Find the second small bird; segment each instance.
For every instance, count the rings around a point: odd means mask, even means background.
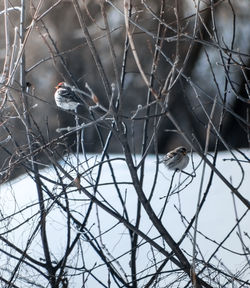
[[[189,161],[189,157],[187,154],[187,150],[185,147],[181,146],[180,146],[169,152],[160,160],[160,163],[164,163],[166,167],[170,170],[174,170],[181,171],[188,165]]]

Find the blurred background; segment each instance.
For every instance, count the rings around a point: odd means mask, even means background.
[[[147,78],[152,80],[151,84],[165,107],[171,113],[183,132],[193,139],[203,148],[205,144],[209,116],[221,137],[213,130],[209,140],[209,150],[217,149],[222,150],[234,148],[249,147],[249,103],[250,19],[249,15],[250,5],[248,0],[217,1],[165,0],[161,1],[131,1],[130,14],[130,29],[141,66]],[[86,92],[86,82],[98,97],[102,105],[108,108],[109,99],[100,70],[91,50],[88,38],[81,27],[74,2],[69,0],[55,1],[22,1],[25,6],[23,28],[20,28],[20,1],[5,1],[0,2],[0,28],[1,106],[1,140],[0,166],[3,170],[27,149],[27,131],[19,113],[24,101],[20,94],[25,93],[26,107],[31,118],[32,135],[40,143],[47,143],[58,137],[57,128],[74,125],[74,115],[57,108],[54,101],[55,86],[58,82],[65,81]],[[115,83],[116,91],[121,84],[120,105],[120,115],[124,120],[135,153],[141,152],[144,129],[148,130],[148,137],[154,136],[156,140],[148,149],[147,153],[165,153],[178,145],[186,145],[185,140],[167,117],[161,117],[156,129],[156,119],[150,116],[145,129],[144,115],[155,115],[161,111],[156,108],[158,103],[145,84],[128,42],[124,18],[124,10],[123,1],[92,1],[78,1],[80,11],[95,50],[104,72],[108,87]],[[90,127],[84,131],[85,151],[97,153],[103,151],[95,125]],[[51,148],[58,152],[58,158],[67,149],[75,149],[75,136],[71,135]],[[110,141],[109,152],[113,153],[122,152],[120,143],[115,137]],[[89,107],[80,106],[79,113],[82,122],[89,120]],[[24,75],[20,81],[20,56],[24,63]],[[109,132],[106,128],[100,127],[104,140]],[[43,154],[39,154],[39,159],[43,159]],[[132,117],[137,110],[136,119]],[[109,36],[112,44],[110,48]],[[12,174],[20,173],[16,170]]]

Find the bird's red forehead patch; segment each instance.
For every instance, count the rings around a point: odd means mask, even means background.
[[[64,85],[64,82],[59,82],[55,88],[57,89]]]

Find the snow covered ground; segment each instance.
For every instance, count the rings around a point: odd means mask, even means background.
[[[197,241],[201,253],[199,257],[208,260],[219,244],[233,228],[236,222],[248,209],[236,198],[232,196],[230,189],[215,175],[198,219],[198,228]],[[1,186],[0,191],[0,209],[3,219],[0,232],[3,237],[6,230],[14,229],[8,235],[8,239],[24,250],[27,239],[33,232],[39,220],[39,209],[35,182],[28,176],[23,177]],[[181,173],[175,174],[170,197],[163,215],[162,221],[169,232],[177,242],[184,233],[187,222],[195,215],[199,193],[203,196],[207,186],[211,170],[206,165],[203,184],[201,180],[203,168],[203,163],[196,169],[196,175],[190,183],[190,177]],[[130,274],[129,259],[130,241],[128,232],[122,224],[112,228],[118,222],[101,209],[95,207],[92,212],[87,225],[93,235],[99,239],[99,227],[102,232],[107,231],[102,236],[102,243],[113,256],[117,257],[126,253],[118,260],[128,276]],[[245,245],[249,247],[249,238],[243,233],[250,233],[249,224],[250,217],[247,213],[239,225],[225,241],[216,254],[217,258],[233,273],[241,269],[246,259],[240,253],[244,253],[239,235],[243,237]],[[65,250],[67,230],[67,215],[51,201],[45,201],[45,205],[49,212],[47,218],[48,225],[49,245],[55,262],[61,258]],[[241,162],[242,170],[235,161],[229,161],[233,156],[225,152],[219,152],[216,168],[236,187],[244,179],[238,191],[249,200],[250,184],[250,163]],[[126,163],[120,159],[123,155],[113,155],[112,158],[117,160],[112,161],[117,181],[122,182],[119,187],[127,208],[131,223],[134,224],[137,210],[137,197],[131,181]],[[105,185],[99,185],[97,198],[123,215],[123,208],[113,184],[111,173],[106,162],[103,167],[100,182]],[[160,169],[154,193],[151,202],[155,212],[159,215],[165,202],[165,197],[168,193],[173,172],[167,170],[164,166],[160,164]],[[83,221],[88,202],[83,194],[75,191],[73,187],[68,190],[69,203],[72,213],[79,221]],[[156,160],[154,155],[147,156],[143,188],[147,196],[150,194],[155,172]],[[82,248],[84,252],[85,263],[89,270],[97,263],[101,263],[99,258],[87,243]],[[148,268],[150,258],[148,248],[145,244],[138,251],[138,271]],[[143,209],[140,228],[144,233],[153,238],[158,235]],[[27,252],[37,259],[43,258],[40,237],[37,233]],[[92,188],[87,187],[95,182],[98,166],[90,172],[93,173],[80,183],[91,192]],[[192,241],[187,237],[180,247],[189,254],[191,260],[193,249]],[[192,163],[196,168],[200,161],[200,157],[193,153],[193,157],[185,171],[189,173],[193,172]],[[45,181],[48,188],[54,195],[58,195],[62,192],[56,185]],[[89,167],[98,162],[99,157],[87,154]],[[41,172],[51,179],[56,179],[55,172],[51,169],[46,169]],[[98,270],[98,276],[107,281],[107,274],[101,266]],[[95,287],[96,281],[89,279],[89,287]],[[77,232],[77,228],[72,225],[72,237]],[[2,257],[0,263],[5,265],[6,258]],[[78,288],[77,276],[73,282]],[[76,163],[73,155],[70,163]],[[70,264],[77,265],[73,258]],[[245,150],[244,152],[249,158],[249,151]],[[81,169],[87,169],[86,162]],[[3,250],[4,243],[0,242],[0,246]],[[29,274],[26,266],[25,275]],[[236,151],[238,158],[243,159]],[[243,278],[249,279],[249,270],[248,275]],[[145,276],[148,272],[140,272]],[[64,167],[70,171],[70,167]],[[189,230],[193,236],[193,230]]]

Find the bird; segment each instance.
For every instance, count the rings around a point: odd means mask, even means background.
[[[160,163],[164,163],[166,167],[170,170],[181,171],[188,165],[189,161],[189,157],[187,154],[187,150],[185,147],[181,146],[172,150],[165,155],[160,161]]]
[[[61,82],[55,87],[56,89],[54,96],[56,104],[59,108],[61,108],[65,110],[76,110],[76,109],[81,103],[81,101],[72,88],[72,86],[65,82]]]

